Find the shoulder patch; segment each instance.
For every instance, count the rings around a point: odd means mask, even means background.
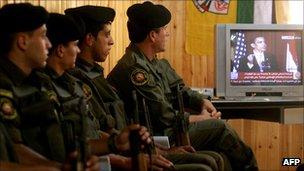
[[[92,91],[90,87],[86,84],[83,84],[82,87],[82,89],[84,93],[85,99],[88,100],[92,97]]]
[[[131,80],[134,85],[140,86],[146,84],[148,81],[148,74],[145,70],[141,69],[135,69],[131,74]]]
[[[13,93],[10,91],[4,89],[0,89],[0,96],[2,96],[7,97],[12,99],[13,97]]]
[[[9,99],[5,98],[0,98],[0,117],[4,120],[12,120],[16,118],[17,116],[17,112],[13,106],[12,102]]]
[[[49,91],[46,91],[46,93],[49,99],[57,104],[60,104],[60,102],[59,102],[57,94],[56,95],[55,91],[51,90],[47,90]]]

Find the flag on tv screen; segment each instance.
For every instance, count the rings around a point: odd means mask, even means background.
[[[247,48],[245,42],[245,34],[243,32],[239,31],[240,32],[237,32],[231,36],[231,42],[233,42],[234,46],[233,66],[233,70],[238,70],[239,68],[240,63],[240,59],[246,57],[247,52]]]
[[[297,72],[298,68],[297,59],[297,54],[296,49],[295,42],[296,41],[292,40],[287,43],[286,60],[286,71],[289,72]]]

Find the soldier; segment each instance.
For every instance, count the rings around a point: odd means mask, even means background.
[[[51,45],[46,35],[46,28],[45,24],[49,16],[47,11],[42,7],[38,6],[34,6],[28,3],[22,3],[18,4],[10,4],[3,6],[0,10],[0,21],[3,24],[0,29],[0,82],[0,121],[4,126],[7,132],[6,141],[12,140],[14,149],[18,158],[10,161],[14,162],[18,161],[29,166],[18,165],[7,162],[1,162],[1,170],[5,169],[52,170],[70,170],[70,165],[69,161],[76,158],[77,154],[73,153],[69,155],[65,155],[64,144],[57,111],[55,107],[56,103],[56,98],[50,91],[45,91],[44,82],[37,82],[46,79],[32,72],[35,68],[45,67],[48,51]],[[93,171],[99,168],[98,157],[91,157],[86,163],[87,169]],[[8,145],[6,149],[10,152],[12,148]],[[5,136],[5,129],[2,130]],[[38,151],[38,154],[32,150]]]
[[[100,155],[102,154],[123,152],[129,150],[128,143],[128,136],[124,135],[129,131],[139,129],[139,125],[130,125],[129,127],[122,129],[121,133],[116,136],[104,137],[100,138],[100,127],[95,117],[96,113],[94,113],[91,103],[93,99],[90,87],[78,79],[66,72],[68,70],[74,68],[77,55],[80,51],[77,45],[81,34],[78,30],[75,21],[68,16],[54,13],[50,13],[50,18],[47,24],[47,35],[54,47],[50,51],[49,57],[47,60],[47,65],[44,71],[52,78],[52,87],[57,94],[60,102],[63,107],[63,121],[68,120],[76,123],[75,125],[77,128],[77,117],[82,114],[78,108],[74,108],[69,106],[77,106],[78,101],[84,96],[88,110],[88,116],[86,121],[88,121],[88,125],[87,137],[91,140],[89,141],[91,153]],[[149,143],[149,135],[144,127],[140,128],[139,133],[143,140]],[[159,158],[165,163],[164,166],[170,167],[171,162],[168,161],[163,158]],[[68,142],[71,136],[73,135],[68,133],[66,138]],[[102,108],[99,106],[93,106],[96,108]],[[66,144],[72,144],[73,142]],[[71,145],[65,145],[68,147]]]
[[[71,74],[80,79],[90,86],[92,91],[92,98],[97,100],[99,105],[104,104],[106,105],[102,105],[107,113],[112,115],[116,120],[115,128],[120,129],[124,127],[125,123],[125,117],[124,104],[116,93],[104,78],[103,69],[97,62],[103,62],[105,61],[114,42],[111,36],[111,24],[115,16],[115,12],[113,9],[105,7],[86,6],[85,6],[64,10],[66,14],[71,16],[77,20],[79,25],[85,30],[85,34],[83,38],[79,43],[81,51],[76,60],[76,67],[77,69],[70,72]],[[223,167],[221,163],[221,157],[217,154],[210,152],[208,155],[207,152],[199,152],[196,154],[191,153],[183,154],[172,154],[174,150],[178,151],[180,153],[184,153],[187,151],[193,152],[192,147],[184,147],[184,149],[175,148],[170,151],[159,151],[167,154],[164,155],[170,160],[173,159],[172,162],[178,164],[177,169],[184,170],[188,169],[191,170],[206,170],[210,169],[217,170],[221,170]],[[111,162],[114,166],[124,160],[130,160],[126,158],[117,159],[111,158]],[[202,163],[200,164],[190,164],[192,163]]]
[[[165,40],[168,35],[166,28],[171,19],[171,14],[169,10],[161,5],[155,5],[150,2],[145,2],[141,4],[134,4],[126,11],[129,19],[127,24],[129,35],[131,42],[124,55],[108,76],[108,80],[113,87],[118,90],[120,96],[125,103],[127,113],[133,111],[128,107],[130,103],[131,90],[135,90],[147,100],[154,134],[167,135],[173,140],[175,136],[172,131],[174,127],[174,119],[176,107],[175,102],[176,98],[175,91],[178,84],[182,87],[184,102],[186,108],[190,108],[198,113],[197,115],[185,115],[186,119],[190,122],[189,129],[189,133],[191,144],[196,150],[213,150],[224,153],[228,158],[234,170],[257,170],[257,162],[251,149],[242,142],[234,130],[223,121],[218,119],[221,115],[209,101],[201,95],[187,87],[185,85],[182,79],[174,70],[170,65],[167,60],[157,58],[157,53],[165,51]]]
[[[92,6],[83,6],[81,7],[73,8],[65,10],[65,13],[72,16],[78,23],[80,27],[84,30],[85,34],[79,44],[82,52],[78,56],[76,62],[77,70],[74,70],[72,74],[79,78],[83,81],[90,86],[93,92],[93,97],[99,104],[91,103],[95,106],[102,105],[105,113],[106,119],[105,121],[100,121],[102,126],[108,126],[102,129],[112,130],[112,128],[121,129],[125,127],[126,123],[124,114],[123,103],[112,89],[106,82],[103,76],[103,68],[95,62],[104,62],[109,53],[111,47],[114,43],[112,38],[110,34],[111,23],[113,22],[115,16],[115,12],[112,8]],[[111,130],[106,132],[111,133]],[[100,40],[104,37],[104,40]]]
[[[14,148],[14,145],[10,137],[7,132],[5,127],[1,120],[0,122],[0,170],[3,171],[10,171],[14,170],[23,171],[39,171],[43,170],[48,171],[60,171],[57,168],[49,166],[45,166],[38,164],[33,165],[35,161],[31,164],[21,164],[19,163],[17,155]],[[3,112],[3,108],[0,112],[2,117],[3,116],[5,115],[1,112]],[[3,100],[3,97],[0,99]],[[30,149],[26,149],[29,150],[30,152]]]

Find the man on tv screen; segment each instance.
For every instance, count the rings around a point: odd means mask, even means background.
[[[259,36],[254,39],[254,41],[249,45],[253,48],[253,52],[246,57],[241,58],[240,60],[240,64],[239,71],[244,72],[273,72],[277,71],[277,62],[275,56],[271,54],[265,52],[267,49],[267,45],[265,41],[265,37]]]

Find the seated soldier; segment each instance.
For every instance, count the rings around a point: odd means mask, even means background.
[[[65,14],[72,16],[77,20],[79,25],[85,30],[85,34],[79,43],[81,51],[76,60],[76,69],[69,72],[74,76],[89,85],[92,91],[92,99],[96,99],[97,103],[91,103],[96,108],[102,106],[109,117],[113,116],[116,120],[116,124],[106,130],[114,127],[120,130],[126,124],[125,117],[124,105],[116,93],[104,78],[103,69],[98,63],[105,61],[114,42],[111,36],[111,24],[115,16],[115,10],[105,7],[85,6],[74,8],[65,10]],[[187,146],[180,148],[175,148],[163,150],[157,149],[157,151],[175,164],[176,168],[181,170],[198,168],[207,167],[203,165],[209,165],[214,170],[219,170],[223,169],[222,159],[220,155],[214,152],[201,152],[193,153],[193,147]],[[116,158],[111,158],[111,163],[115,167],[120,167],[120,163],[130,159],[121,157],[120,159]],[[201,163],[195,165],[190,163]],[[186,166],[185,162],[190,165]],[[191,153],[184,154],[190,151]],[[173,154],[178,153],[180,154]]]
[[[257,170],[257,163],[251,148],[246,145],[229,125],[220,119],[221,115],[207,98],[185,86],[183,79],[174,70],[166,59],[158,59],[157,54],[165,51],[166,39],[169,35],[167,30],[167,26],[171,19],[171,13],[167,8],[161,5],[156,5],[148,1],[135,4],[128,8],[127,13],[129,19],[127,24],[129,36],[131,42],[125,53],[114,68],[108,75],[108,80],[113,87],[117,90],[119,95],[125,104],[125,109],[127,114],[132,113],[132,105],[131,94],[132,90],[136,90],[137,94],[140,94],[146,101],[151,118],[153,133],[159,135],[165,135],[169,136],[173,143],[177,143],[180,128],[176,123],[176,111],[178,111],[177,99],[177,92],[181,91],[185,107],[194,110],[197,115],[189,115],[189,113],[183,113],[182,119],[190,125],[185,129],[188,131],[191,144],[196,150],[212,150],[224,153],[229,160],[234,170]],[[144,111],[142,104],[139,111]]]
[[[128,132],[125,130],[134,130],[140,127],[137,125],[131,125],[126,128],[122,129],[121,133],[117,136],[104,137],[100,137],[100,127],[95,117],[94,111],[95,112],[99,110],[93,110],[91,103],[93,99],[91,89],[84,83],[66,72],[68,70],[74,68],[76,56],[80,51],[77,45],[79,38],[81,34],[76,25],[73,19],[68,16],[54,13],[50,13],[50,18],[47,24],[48,29],[47,34],[53,46],[50,52],[49,57],[47,60],[47,65],[44,72],[49,75],[52,80],[51,87],[57,94],[59,102],[62,106],[63,124],[68,120],[76,123],[75,128],[78,125],[79,115],[83,115],[87,114],[86,120],[81,122],[87,122],[88,126],[86,132],[80,132],[86,135],[90,140],[89,142],[91,153],[99,155],[111,153],[123,152],[129,150]],[[161,161],[155,163],[163,167],[170,168],[173,163],[160,156],[157,159]],[[150,142],[149,135],[144,127],[140,128],[139,133],[143,141]],[[66,133],[67,144],[73,144],[73,140],[70,140],[73,133]],[[77,107],[79,102],[82,98],[83,96],[84,98],[86,106],[81,107]],[[79,110],[82,108],[87,108],[88,112]],[[74,130],[78,130],[81,128],[77,128]],[[94,106],[100,108],[99,106]],[[65,145],[69,147],[70,145]]]
[[[9,137],[12,141],[17,158],[11,162],[18,162],[22,163],[18,165],[8,162],[1,162],[1,168],[10,170],[16,168],[33,170],[40,166],[49,166],[55,170],[71,170],[71,160],[75,160],[79,154],[75,153],[65,155],[65,152],[62,139],[62,133],[57,114],[53,101],[48,94],[44,91],[43,82],[40,88],[36,87],[32,81],[32,70],[36,68],[40,68],[45,66],[48,52],[51,44],[46,36],[46,28],[45,24],[48,18],[48,12],[42,7],[32,5],[28,3],[20,3],[18,4],[8,4],[3,6],[0,10],[0,20],[3,25],[0,28],[0,84],[1,120],[7,132]],[[97,157],[91,156],[84,165],[89,171],[98,170],[99,166]],[[40,167],[41,170],[47,170],[49,167]],[[12,150],[11,146],[7,146],[10,148],[3,147],[3,149]],[[30,167],[25,167],[21,164],[25,164]],[[67,162],[66,166],[63,162]]]
[[[1,104],[0,106],[2,107],[0,111],[0,170],[3,171],[12,171],[16,170],[21,171],[42,171],[40,170],[49,171],[59,171],[59,169],[55,167],[44,165],[43,163],[35,164],[37,163],[34,164],[35,160],[34,159],[31,163],[25,164],[21,164],[18,160],[18,158],[14,148],[14,144],[6,130],[6,128],[2,122],[2,120],[5,120],[7,114],[3,112],[9,112],[10,110],[9,103],[8,105],[6,101],[5,103],[4,97],[0,98]],[[25,151],[32,151],[29,149],[25,148],[23,149],[28,149]],[[22,154],[27,156],[29,156],[25,153]],[[0,93],[4,93],[1,90]],[[32,154],[35,152],[31,152]],[[20,152],[20,150],[17,151]]]

